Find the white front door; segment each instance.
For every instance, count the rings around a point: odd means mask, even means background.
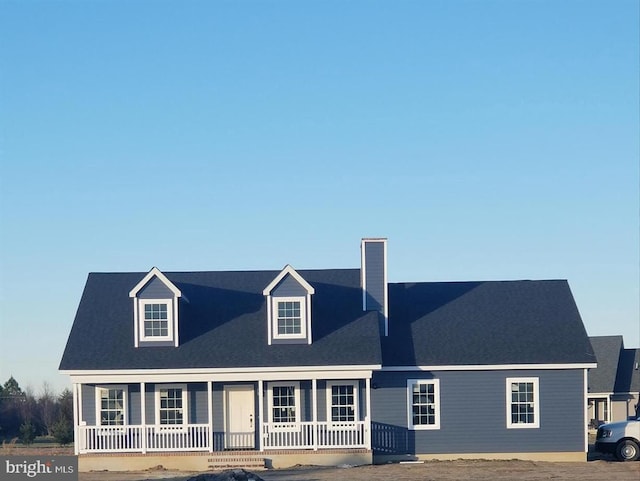
[[[254,386],[225,386],[226,414],[225,449],[255,449],[255,401]]]

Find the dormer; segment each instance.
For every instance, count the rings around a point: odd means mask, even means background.
[[[290,265],[286,265],[282,270],[263,291],[266,301],[268,332],[268,344],[312,344],[311,317],[311,297],[315,292],[314,288]]]
[[[157,268],[153,267],[135,287],[130,291],[129,295],[133,300],[134,334],[134,347],[167,346],[179,346],[178,331],[179,319],[178,300],[182,295],[181,291]]]

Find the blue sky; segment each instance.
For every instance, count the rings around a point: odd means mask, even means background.
[[[637,1],[354,1],[2,1],[0,8],[0,383],[10,376],[38,391],[45,379],[59,389],[68,384],[56,371],[88,272],[112,271],[256,269],[358,267],[361,236],[388,236],[390,281],[526,279],[568,278],[589,335],[624,335],[627,347],[640,346],[639,295],[639,14]]]

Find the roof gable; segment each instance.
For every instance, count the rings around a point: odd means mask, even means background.
[[[623,336],[596,336],[589,338],[597,359],[597,367],[589,371],[588,391],[591,393],[614,393],[621,352],[623,348]]]
[[[640,392],[640,349],[622,349],[620,355],[614,389],[614,393],[636,393]]]
[[[288,276],[290,276],[294,279],[306,290],[307,294],[314,294],[315,290],[291,265],[287,264],[269,284],[265,287],[263,291],[263,295],[266,296],[270,295],[276,286]]]
[[[174,296],[178,297],[182,297],[182,293],[157,267],[153,267],[142,279],[137,285],[133,287],[129,293],[129,297],[133,298],[137,296],[140,291],[154,278],[158,279],[172,292]]]

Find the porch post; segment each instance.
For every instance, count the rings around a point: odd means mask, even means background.
[[[213,452],[214,448],[213,441],[213,415],[212,408],[213,410],[212,391],[212,381],[207,381],[208,403],[208,428],[209,432],[208,434],[209,452]]]
[[[366,377],[365,384],[366,409],[365,428],[365,443],[366,449],[371,450],[371,439],[372,435],[371,430],[371,379]]]
[[[264,400],[263,391],[263,380],[258,380],[258,415],[256,416],[258,421],[257,425],[258,433],[258,450],[261,451],[263,450],[263,417],[264,409],[263,404]]]
[[[140,385],[141,399],[141,414],[142,436],[141,443],[142,453],[145,454],[147,450],[147,438],[146,415],[146,383],[141,381]]]
[[[72,386],[73,404],[74,442],[74,454],[77,455],[79,454],[79,446],[80,442],[79,435],[79,408],[78,401],[79,403],[78,388],[78,384],[74,382]]]
[[[317,379],[313,378],[312,381],[312,420],[313,426],[312,431],[313,443],[313,447],[314,451],[318,451],[318,423],[317,419],[318,415],[317,410],[318,405],[317,400]]]

